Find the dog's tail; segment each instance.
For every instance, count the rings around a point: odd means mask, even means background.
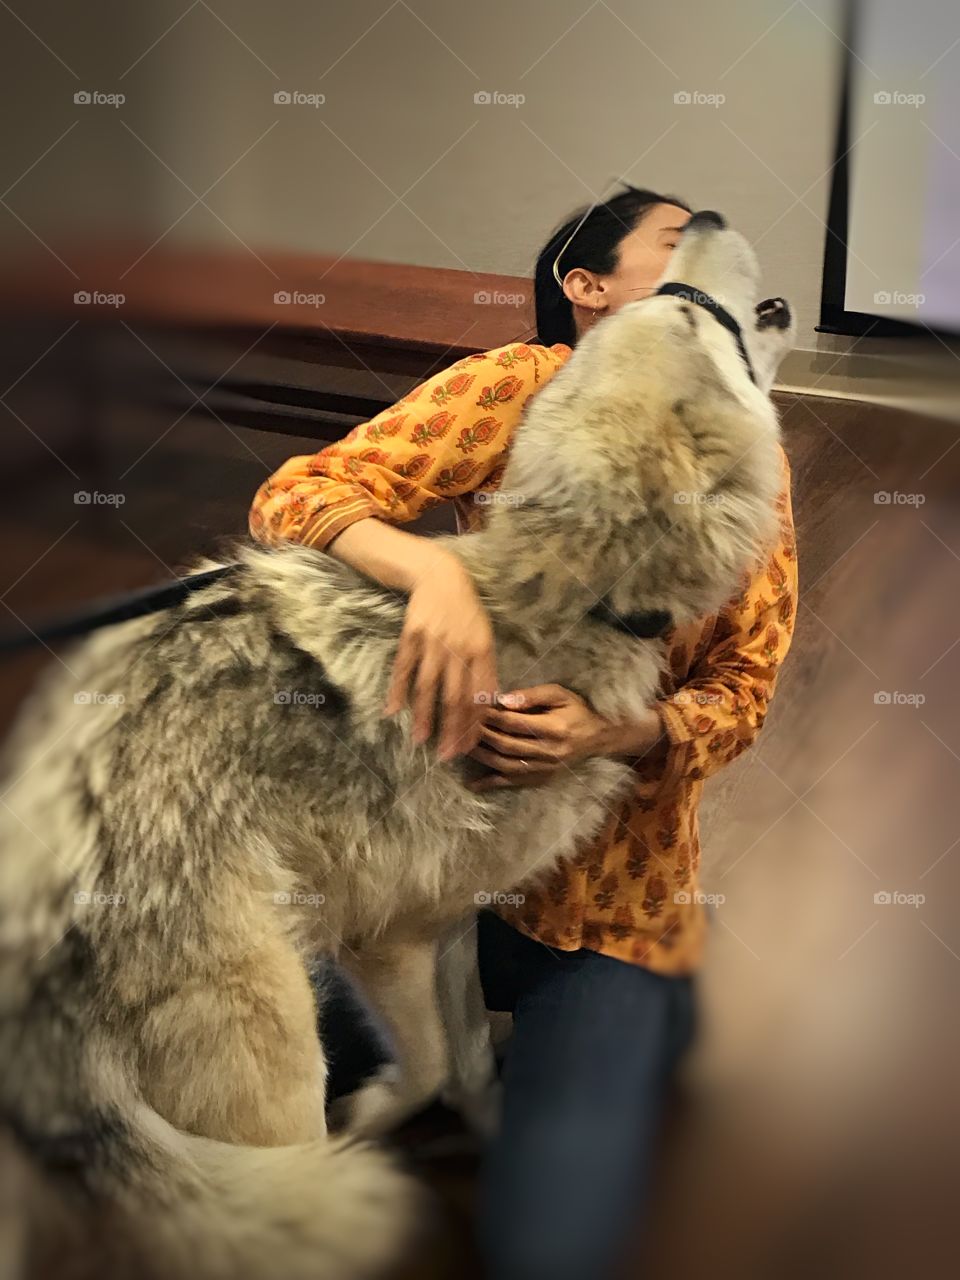
[[[92,1201],[83,1216],[98,1223],[93,1238],[85,1221],[69,1221],[56,1253],[75,1236],[74,1252],[91,1260],[89,1274],[81,1265],[76,1274],[123,1280],[135,1277],[193,1280],[363,1280],[388,1274],[410,1254],[423,1213],[422,1190],[385,1155],[370,1147],[324,1138],[297,1146],[245,1147],[189,1135],[173,1128],[141,1100],[106,1117],[67,1140],[79,1154],[80,1176]],[[49,1222],[30,1214],[31,1253],[43,1255]],[[48,1139],[45,1165],[64,1165]]]

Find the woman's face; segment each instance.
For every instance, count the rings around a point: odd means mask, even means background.
[[[611,314],[627,303],[650,296],[663,273],[685,225],[692,215],[686,210],[670,204],[660,204],[651,208],[621,242],[617,267],[609,274],[601,275],[578,268],[568,271],[564,286],[566,295],[572,302],[578,336],[603,315]]]

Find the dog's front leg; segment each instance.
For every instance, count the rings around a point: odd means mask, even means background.
[[[485,1005],[477,958],[477,939],[475,915],[458,922],[439,942],[437,964],[437,984],[438,1000],[449,1053],[448,1081],[443,1093],[444,1101],[458,1111],[472,1130],[485,1138],[492,1136],[499,1124],[500,1090],[490,1032],[490,1021]]]
[[[435,973],[436,945],[432,942],[409,940],[401,942],[385,942],[362,948],[359,953],[341,954],[340,961],[355,975],[365,995],[389,1025],[399,1057],[396,1069],[383,1072],[349,1097],[338,1100],[333,1110],[335,1122],[360,1137],[377,1137],[387,1133],[437,1097],[446,1079],[447,1059],[445,1039],[437,1005]]]

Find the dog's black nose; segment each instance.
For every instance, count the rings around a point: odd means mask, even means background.
[[[710,210],[696,212],[686,224],[686,230],[709,227],[713,229],[722,230],[726,228],[727,224],[725,219],[720,213]]]

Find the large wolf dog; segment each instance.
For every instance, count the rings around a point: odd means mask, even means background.
[[[299,547],[270,550],[248,546],[234,572],[171,610],[104,630],[73,649],[25,710],[10,747],[0,870],[0,1049],[7,1064],[0,1087],[1,1115],[32,1157],[124,1224],[127,1241],[142,1241],[142,1273],[204,1277],[354,1277],[373,1273],[401,1250],[415,1208],[407,1179],[373,1148],[325,1134],[325,1066],[308,966],[318,951],[356,952],[369,992],[394,1018],[407,1103],[443,1065],[442,1035],[429,999],[433,942],[486,888],[506,889],[584,848],[632,780],[628,763],[592,757],[535,788],[474,792],[464,786],[467,762],[438,763],[433,744],[411,745],[409,715],[381,716],[406,602],[327,555]],[[553,680],[578,691],[604,717],[627,718],[650,706],[661,678],[662,641],[635,637],[614,622],[637,617],[681,624],[719,607],[772,534],[781,475],[777,421],[767,393],[790,334],[786,303],[759,303],[759,272],[751,247],[712,213],[692,218],[669,274],[719,299],[737,321],[758,382],[752,382],[733,335],[697,303],[666,295],[632,303],[600,323],[525,411],[502,483],[485,530],[448,541],[470,572],[493,621],[503,687]]]

